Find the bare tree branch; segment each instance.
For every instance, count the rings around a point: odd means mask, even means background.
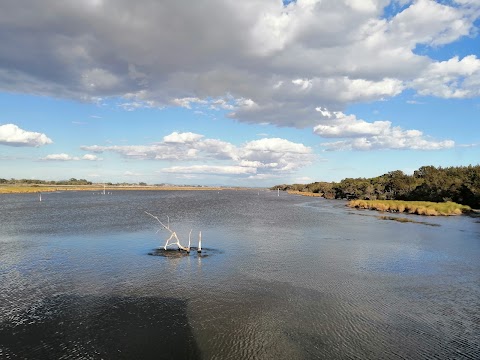
[[[188,235],[188,247],[182,246],[176,232],[170,229],[170,218],[167,214],[167,226],[156,216],[152,214],[145,210],[145,214],[149,215],[158,221],[162,227],[155,232],[156,235],[162,228],[170,232],[170,236],[165,243],[163,248],[166,252],[168,246],[177,245],[179,250],[182,250],[190,253],[192,233],[192,229]],[[198,235],[198,245],[197,252],[202,252],[202,232],[200,231]]]
[[[152,214],[146,211],[145,212],[145,213],[156,219],[162,226],[165,229],[171,232],[172,234],[173,232],[174,231],[170,230],[169,225],[169,218],[167,215],[168,221],[168,226],[166,226],[161,222],[157,216],[155,216]]]
[[[163,228],[170,232],[170,236],[166,241],[164,246],[163,247],[166,252],[168,246],[175,245],[177,245],[179,249],[188,252],[186,253],[190,253],[191,245],[191,236],[192,230],[190,230],[188,243],[188,247],[186,247],[182,246],[176,232],[170,229],[170,223],[168,215],[167,216],[168,221],[167,226],[163,223],[161,221],[158,217],[146,211],[143,211],[147,214],[155,219],[160,223]],[[156,231],[156,234],[161,230],[163,229],[161,228]],[[174,239],[176,241],[171,241]]]

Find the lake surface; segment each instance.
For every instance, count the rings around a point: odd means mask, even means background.
[[[112,359],[127,358],[150,359],[446,359],[453,358],[478,359],[480,355],[480,224],[478,218],[401,216],[441,226],[380,220],[376,212],[348,209],[343,202],[264,191],[117,191],[109,195],[96,195],[90,192],[44,193],[42,202],[33,194],[0,195],[0,358],[55,359]],[[188,256],[152,256],[170,234],[164,230],[156,234],[158,223],[143,212],[152,212],[171,225],[185,245],[191,228],[194,247],[200,229],[205,250],[200,258],[195,251]]]

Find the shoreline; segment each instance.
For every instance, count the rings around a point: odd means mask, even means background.
[[[468,206],[452,202],[437,203],[433,202],[423,201],[386,200],[358,200],[346,200],[347,202],[346,206],[360,210],[371,210],[383,213],[394,213],[427,216],[453,216],[464,215],[477,216],[480,214],[480,210],[476,209],[472,209]],[[287,194],[311,197],[324,197],[322,193],[318,193],[304,192],[292,190],[287,190]]]
[[[0,186],[0,194],[44,193],[62,191],[86,191],[103,192],[103,190],[108,191],[213,191],[236,190],[246,190],[246,188],[228,187],[208,187],[186,186],[120,186],[106,186],[105,188],[101,185],[9,185],[5,186]]]

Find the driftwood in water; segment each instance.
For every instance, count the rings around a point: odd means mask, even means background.
[[[173,231],[170,227],[169,217],[167,216],[168,221],[166,226],[157,216],[145,211],[145,213],[154,218],[159,222],[162,227],[157,230],[157,234],[163,228],[171,233],[170,237],[166,241],[163,247],[166,252],[168,246],[177,245],[179,250],[186,251],[184,252],[190,253],[191,245],[191,236],[192,230],[189,231],[188,246],[186,247],[182,246],[178,237],[175,231]],[[201,231],[199,234],[199,245],[197,251],[201,253]]]

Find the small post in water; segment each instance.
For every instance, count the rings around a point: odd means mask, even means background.
[[[197,253],[201,253],[202,251],[201,243],[202,241],[201,230],[199,233],[199,239],[198,244]]]

